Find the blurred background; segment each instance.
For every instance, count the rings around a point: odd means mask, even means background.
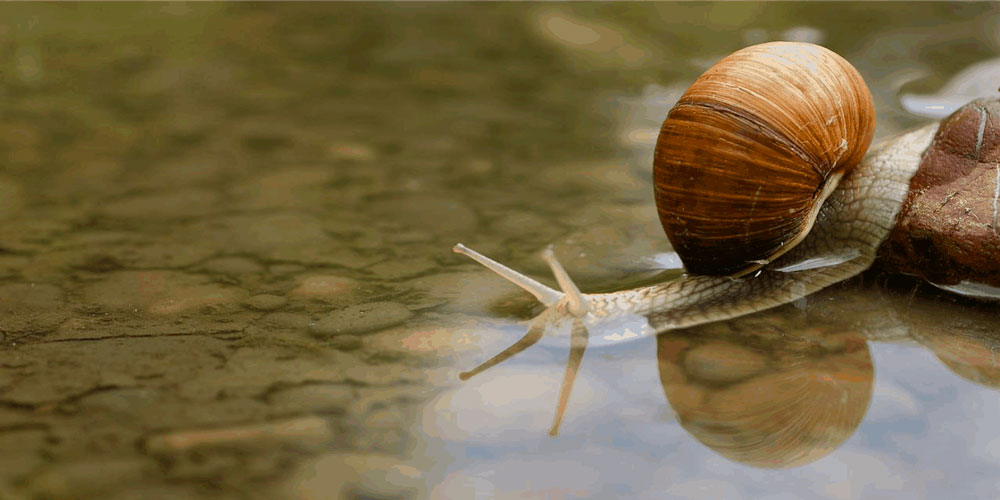
[[[918,282],[857,279],[798,304],[749,319],[588,352],[559,437],[547,436],[569,343],[548,342],[463,384],[456,376],[516,340],[537,308],[532,298],[449,250],[458,241],[552,284],[538,251],[550,244],[584,292],[618,289],[673,276],[658,256],[670,250],[653,208],[650,166],[657,131],[670,106],[702,71],[738,48],[774,39],[821,43],[854,63],[872,90],[877,112],[876,140],[946,115],[972,98],[1000,95],[1000,7],[986,3],[836,3],[478,4],[7,4],[0,6],[0,471],[0,498],[867,498],[879,496],[989,498],[1000,488],[1000,407],[996,309],[947,297]]]

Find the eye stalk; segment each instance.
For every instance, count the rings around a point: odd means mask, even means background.
[[[558,302],[562,297],[561,293],[548,287],[529,277],[481,254],[467,247],[460,242],[453,247],[453,252],[464,255],[474,260],[503,277],[512,283],[527,291],[536,297],[540,302],[546,306],[550,306]]]
[[[585,316],[589,310],[589,305],[587,299],[579,290],[563,267],[556,258],[554,254],[553,248],[550,244],[543,252],[542,257],[548,263],[559,285],[562,290],[568,305],[568,312],[577,318]]]
[[[571,320],[571,346],[554,419],[549,435],[557,435],[577,373],[589,340],[589,333],[583,319],[590,310],[589,300],[578,288],[555,256],[551,245],[542,252],[542,257],[549,265],[562,291],[557,291],[542,284],[531,278],[485,256],[459,243],[453,247],[453,251],[469,257],[535,296],[547,309],[532,320],[527,331],[523,337],[503,351],[471,370],[459,374],[459,378],[464,381],[481,372],[512,357],[538,342],[550,326],[560,326]]]

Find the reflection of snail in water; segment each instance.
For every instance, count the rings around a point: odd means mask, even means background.
[[[941,128],[936,139],[933,123],[876,146],[861,160],[872,136],[874,113],[867,88],[854,68],[831,51],[811,44],[777,42],[746,48],[720,61],[700,77],[669,113],[658,140],[654,166],[658,210],[666,231],[690,274],[676,281],[612,293],[582,294],[549,249],[543,253],[562,289],[561,293],[458,244],[454,251],[467,255],[533,294],[547,308],[532,320],[524,338],[462,377],[466,379],[516,354],[539,340],[547,332],[571,336],[571,350],[552,433],[556,432],[589,336],[595,332],[605,343],[735,317],[788,303],[870,268],[910,191],[910,183],[928,146],[951,142],[947,135],[960,130],[962,141],[968,141],[968,124]],[[983,143],[984,111],[971,138],[978,156]],[[906,272],[921,274],[921,268],[906,268]]]
[[[706,325],[666,333],[657,337],[659,371],[663,388],[683,427],[705,445],[732,460],[759,467],[782,468],[806,464],[827,455],[848,439],[861,423],[872,395],[874,371],[867,341],[859,334],[797,325],[786,325],[776,332],[774,324],[783,322],[781,313]]]

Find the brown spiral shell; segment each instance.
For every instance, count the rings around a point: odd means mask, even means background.
[[[795,246],[808,232],[823,201],[843,175],[863,158],[874,132],[874,108],[870,92],[857,70],[839,55],[818,45],[794,42],[773,42],[746,47],[719,61],[697,79],[668,114],[659,134],[654,156],[655,197],[660,220],[674,248],[691,274],[740,275],[756,269]]]

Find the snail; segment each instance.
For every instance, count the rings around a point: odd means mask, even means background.
[[[841,57],[824,48],[806,43],[775,42],[748,47],[723,59],[699,77],[669,113],[660,132],[654,157],[654,179],[657,208],[664,228],[688,273],[672,281],[610,293],[582,294],[548,247],[542,254],[562,290],[554,290],[458,243],[452,250],[469,257],[534,295],[546,308],[530,321],[526,334],[508,348],[459,377],[465,380],[523,351],[546,335],[570,336],[571,348],[550,435],[557,434],[577,371],[592,335],[600,342],[609,343],[732,318],[786,304],[858,274],[872,266],[910,193],[922,193],[910,185],[929,147],[954,144],[949,135],[961,131],[961,140],[969,142],[968,125],[929,124],[868,148],[873,134],[874,110],[869,92],[858,72]],[[972,135],[977,160],[982,150],[985,115],[976,111],[969,116],[981,118]],[[888,266],[914,275],[921,272]]]

